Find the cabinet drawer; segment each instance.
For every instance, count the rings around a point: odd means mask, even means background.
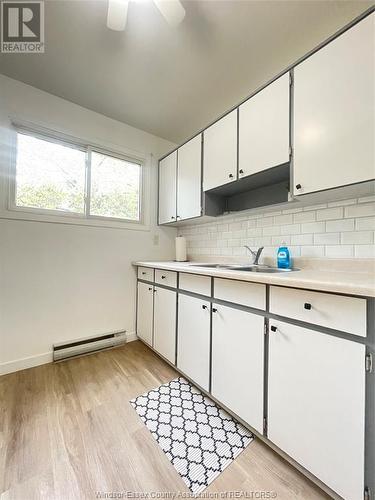
[[[366,299],[302,290],[271,286],[270,293],[270,312],[275,314],[345,332],[364,337],[366,336]]]
[[[155,282],[161,284],[168,286],[175,287],[173,288],[177,287],[177,272],[172,271],[168,271],[157,269],[155,269]]]
[[[138,278],[143,280],[150,281],[154,281],[154,269],[145,267],[138,267]]]
[[[211,278],[208,276],[204,276],[184,273],[180,273],[179,280],[179,287],[180,289],[196,293],[198,294],[210,296],[211,294]]]
[[[214,296],[215,298],[246,306],[264,310],[266,306],[266,286],[262,284],[258,284],[238,281],[218,278],[214,278]]]

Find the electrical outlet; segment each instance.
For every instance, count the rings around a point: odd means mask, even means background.
[[[154,234],[153,237],[153,244],[154,246],[158,246],[159,244],[159,234]]]

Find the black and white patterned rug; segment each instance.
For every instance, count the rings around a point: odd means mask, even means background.
[[[191,491],[196,494],[204,490],[247,446],[253,439],[252,433],[181,376],[176,379],[130,401],[132,405]]]

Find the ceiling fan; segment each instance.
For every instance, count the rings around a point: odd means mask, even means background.
[[[118,31],[122,31],[126,28],[127,14],[130,0],[108,0],[107,27],[112,30]],[[178,0],[153,0],[156,6],[169,25],[175,27],[181,23],[185,16],[185,10],[180,1]]]

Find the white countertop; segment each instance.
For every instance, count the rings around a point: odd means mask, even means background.
[[[271,274],[212,268],[198,267],[199,262],[149,261],[137,261],[132,265],[196,274],[233,279],[244,281],[269,284],[322,291],[334,292],[353,295],[371,297],[375,297],[375,273],[373,267],[367,272],[340,271],[334,270],[302,269],[298,271],[290,272],[284,272]]]

